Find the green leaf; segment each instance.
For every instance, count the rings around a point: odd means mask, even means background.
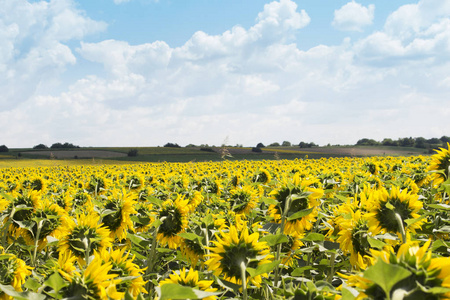
[[[383,241],[373,238],[369,236],[367,238],[368,243],[369,241],[370,246],[374,248],[381,249],[386,245]]]
[[[196,289],[190,287],[184,286],[177,284],[165,284],[160,287],[155,288],[159,296],[159,300],[174,299],[201,299],[212,296],[222,294],[218,293],[207,292]]]
[[[236,294],[240,293],[239,292],[239,289],[243,286],[224,280],[225,279],[220,279],[217,277],[215,277],[215,281],[222,287],[227,290],[231,290]]]
[[[130,233],[129,234],[128,232],[127,237],[132,243],[141,247],[141,248],[145,248],[149,246],[151,243],[151,241],[144,238],[138,235]]]
[[[29,277],[26,281],[24,285],[24,287],[33,291],[35,291],[39,288],[41,287],[41,283],[37,280],[31,277]]]
[[[265,204],[270,205],[278,205],[278,201],[277,200],[265,197],[262,197],[261,199]]]
[[[50,287],[57,293],[63,288],[68,285],[70,285],[58,274],[60,273],[54,273],[43,283],[46,285]]]
[[[297,212],[291,215],[287,218],[288,221],[295,220],[306,216],[310,214],[314,209],[314,206],[313,208],[305,209]]]
[[[194,233],[182,232],[177,235],[185,239],[190,240],[192,241],[197,240],[200,242],[202,241],[203,237],[200,236]]]
[[[45,295],[32,292],[18,292],[12,287],[13,286],[0,284],[0,290],[4,292],[6,294],[12,297],[16,300],[43,300],[47,297]]]
[[[260,239],[260,241],[264,241],[266,242],[268,246],[274,246],[281,243],[286,243],[289,241],[286,235],[282,234],[278,234],[276,235],[267,235]]]
[[[212,225],[214,225],[214,220],[211,214],[207,214],[203,219],[202,221],[206,228],[207,228]]]
[[[298,277],[303,275],[305,271],[315,269],[311,266],[305,266],[303,267],[297,268],[292,271],[291,276]]]
[[[393,286],[402,280],[406,278],[412,274],[409,270],[399,266],[386,263],[380,258],[374,265],[365,270],[364,274],[364,278],[371,280],[381,288],[382,288],[386,295],[390,295],[391,290]]]
[[[256,269],[248,267],[246,269],[248,273],[249,273],[251,277],[254,277],[262,274],[269,273],[276,267],[280,264],[281,260],[277,260],[267,264],[259,265],[258,266]]]
[[[317,241],[324,241],[325,238],[323,234],[318,233],[310,232],[305,237],[300,240],[304,241],[308,241],[310,242]]]
[[[428,204],[430,205],[426,205],[430,208],[434,208],[440,210],[450,211],[450,205],[446,204]]]

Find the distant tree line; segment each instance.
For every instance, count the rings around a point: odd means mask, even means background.
[[[277,142],[276,142],[269,144],[269,147],[289,147],[294,146],[288,141],[283,141],[281,144]],[[307,148],[315,147],[319,146],[312,142],[308,143],[302,141],[296,146],[299,146],[301,148]],[[263,148],[266,146],[262,143],[258,143],[256,146],[256,148]]]
[[[1,145],[0,148],[0,152],[8,152],[9,150],[9,148],[5,145]]]
[[[80,148],[80,146],[74,145],[71,143],[66,142],[63,144],[58,142],[53,144],[49,147],[44,144],[39,144],[34,146],[33,149],[39,149],[43,150],[48,149],[67,149]]]
[[[375,146],[379,145],[388,146],[411,147],[421,148],[426,149],[430,149],[430,150],[445,146],[446,144],[450,142],[450,137],[446,136],[442,136],[441,138],[432,138],[428,139],[421,137],[412,138],[412,137],[399,138],[396,140],[389,138],[385,138],[380,142],[372,139],[366,138],[361,139],[357,141],[356,145],[360,146],[361,145]]]

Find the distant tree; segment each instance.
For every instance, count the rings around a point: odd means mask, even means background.
[[[442,136],[440,139],[444,145],[445,144],[450,143],[450,137],[446,136]]]
[[[356,144],[357,145],[367,145],[365,146],[369,145],[370,146],[379,145],[379,142],[376,141],[372,139],[364,138],[359,140],[358,140]]]
[[[393,140],[390,138],[384,138],[381,143],[384,146],[398,146],[398,142]]]
[[[399,138],[398,141],[399,146],[404,147],[413,147],[415,142],[413,138],[412,137],[406,138],[407,137],[403,138]]]
[[[138,156],[138,150],[136,149],[130,149],[127,154],[129,158],[130,157],[134,157]]]
[[[167,143],[163,146],[165,147],[169,147],[180,148],[182,147],[175,143]]]
[[[272,143],[268,146],[274,147],[278,147],[281,145],[277,142],[273,142],[275,143]]]
[[[5,145],[1,145],[0,148],[0,152],[8,152],[9,150],[7,146]]]
[[[58,142],[59,143],[55,143],[50,146],[51,149],[60,149],[64,146],[62,144]]]
[[[263,148],[266,146],[262,143],[258,143],[256,146],[256,148]]]
[[[292,146],[290,145],[292,144],[288,141],[283,141],[281,145],[281,146],[286,147]]]
[[[47,148],[49,147],[44,144],[39,144],[37,145],[36,145],[32,148],[35,149],[49,149]]]
[[[429,144],[425,138],[421,137],[419,137],[415,138],[415,140],[414,147],[418,148],[422,148],[425,149],[429,147]]]
[[[441,145],[442,143],[442,141],[440,139],[436,138],[430,138],[432,139],[428,139],[427,142],[432,145]]]
[[[74,145],[71,143],[65,142],[64,144],[57,142],[59,143],[56,143],[52,144],[50,148],[53,149],[66,149],[77,148],[81,148],[78,146]]]
[[[262,151],[261,147],[253,147],[252,150],[252,152],[261,153]]]
[[[185,146],[186,148],[197,147],[197,146],[193,144],[189,144]]]

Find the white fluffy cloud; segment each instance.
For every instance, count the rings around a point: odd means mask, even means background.
[[[4,98],[0,115],[0,126],[11,129],[2,135],[7,146],[29,146],[40,143],[70,142],[82,145],[129,146],[161,145],[167,142],[221,144],[228,135],[230,144],[243,143],[247,145],[287,140],[292,142],[311,141],[321,144],[332,143],[354,143],[361,137],[375,138],[413,136],[437,137],[448,134],[450,110],[446,109],[449,89],[450,12],[436,0],[423,0],[414,5],[403,6],[391,14],[381,30],[354,41],[346,39],[338,46],[318,45],[306,50],[300,50],[295,43],[295,35],[312,21],[307,13],[290,0],[274,1],[264,6],[252,27],[236,26],[216,36],[199,30],[180,47],[171,48],[164,40],[135,45],[113,39],[96,42],[84,42],[83,36],[104,29],[106,25],[88,18],[68,1],[59,0],[49,2],[20,2],[23,10],[28,9],[27,18],[7,16],[0,10],[0,77],[10,80],[0,87]],[[103,72],[79,78],[65,90],[55,93],[50,87],[67,65],[77,64],[76,54],[86,62],[103,67]],[[32,17],[53,20],[58,16],[69,16],[58,26],[43,26],[31,21]],[[64,43],[70,39],[81,40],[75,51]],[[17,53],[20,44],[26,41],[30,46],[21,53]],[[407,21],[412,15],[419,20],[416,25]],[[373,15],[370,6],[363,8]],[[17,104],[11,99],[20,99]]]
[[[77,63],[72,51],[64,42],[76,39],[81,39],[86,35],[106,29],[106,24],[92,20],[76,9],[75,4],[69,0],[36,1],[31,3],[24,0],[3,0],[0,9],[0,66],[0,91],[2,91],[2,97],[0,101],[0,108],[10,108],[16,103],[25,101],[38,90],[49,88],[57,82],[57,75],[64,71],[65,67]]]
[[[346,4],[339,9],[334,11],[334,19],[332,23],[334,27],[340,30],[347,31],[363,31],[363,27],[370,25],[373,23],[375,9],[375,5],[371,4],[366,7],[356,2],[353,1]]]

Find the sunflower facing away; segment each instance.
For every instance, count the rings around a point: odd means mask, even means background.
[[[189,200],[184,200],[182,196],[178,196],[175,201],[169,200],[165,201],[162,208],[159,212],[159,218],[162,222],[158,230],[157,239],[161,245],[168,245],[172,249],[176,249],[180,245],[182,238],[178,234],[184,231],[188,223],[187,219],[187,215],[189,210],[188,205]]]
[[[95,250],[100,250],[103,248],[111,246],[112,241],[110,237],[110,232],[103,224],[99,224],[100,216],[93,214],[89,214],[87,215],[81,214],[76,216],[76,221],[70,220],[65,228],[62,228],[61,238],[59,242],[59,252],[62,253],[70,251],[72,255],[76,256],[79,263],[84,265],[86,256],[92,256]]]
[[[275,222],[280,223],[282,218],[283,214],[288,217],[300,212],[310,210],[307,214],[301,217],[286,221],[284,229],[284,234],[300,234],[312,228],[312,224],[316,221],[316,217],[318,213],[318,208],[319,204],[318,199],[323,196],[324,190],[310,187],[314,182],[307,180],[300,181],[298,173],[294,177],[292,183],[287,183],[269,194],[279,203],[276,205],[270,205],[267,214],[273,218]]]
[[[197,289],[203,291],[210,292],[214,292],[218,289],[214,288],[211,288],[211,286],[214,281],[212,280],[199,280],[199,276],[198,272],[191,268],[187,273],[185,267],[180,271],[175,271],[168,276],[170,277],[160,281],[159,286],[163,286],[165,284],[173,284],[173,283]],[[216,296],[210,296],[201,299],[208,300],[212,300],[216,299]]]
[[[441,148],[435,152],[438,152],[432,156],[432,159],[428,169],[431,171],[438,171],[432,175],[433,180],[435,185],[439,185],[450,177],[450,143],[447,143],[447,149]]]
[[[418,200],[418,195],[407,191],[406,189],[402,190],[395,186],[389,191],[384,188],[375,192],[373,199],[372,207],[366,217],[368,220],[369,230],[375,235],[379,233],[400,233],[398,217],[400,217],[406,232],[413,232],[421,227],[425,220],[419,220],[407,227],[405,220],[412,219],[419,219],[420,215],[418,213],[423,206],[422,202]]]
[[[27,266],[24,261],[18,258],[13,254],[3,252],[1,248],[2,252],[0,255],[0,284],[5,285],[10,285],[17,291],[22,291],[22,286],[25,282],[25,277],[31,275],[31,269],[33,268]],[[0,291],[0,299],[11,299],[7,295]]]
[[[388,247],[386,250],[380,251],[372,250],[375,263],[372,267],[359,274],[344,277],[348,279],[348,284],[357,288],[360,292],[356,299],[386,299],[386,286],[383,288],[372,280],[373,276],[368,275],[376,265],[379,264],[384,268],[389,267],[391,271],[397,272],[401,271],[403,278],[391,286],[389,293],[390,299],[403,299],[407,300],[422,299],[449,299],[450,295],[450,257],[444,257],[432,258],[432,252],[428,249],[432,241],[427,241],[421,248],[418,241],[415,241],[402,244],[396,253],[392,247]]]
[[[217,276],[221,276],[226,280],[238,284],[242,284],[241,277],[241,263],[243,262],[246,267],[257,268],[257,266],[270,263],[274,256],[270,254],[270,249],[265,242],[259,242],[259,233],[256,232],[249,235],[248,229],[245,225],[241,232],[234,226],[230,226],[229,232],[220,231],[220,236],[216,235],[217,241],[211,241],[215,246],[207,248],[211,251],[208,259],[205,263],[212,272]],[[266,273],[252,277],[247,271],[246,275],[247,283],[250,281],[255,285],[259,287],[263,277],[268,277]]]

